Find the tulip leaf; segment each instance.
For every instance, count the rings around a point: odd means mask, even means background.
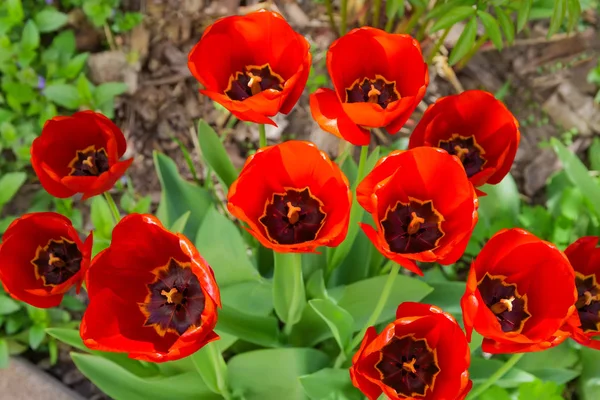
[[[514,24],[508,14],[502,9],[498,7],[494,7],[495,12],[499,23],[506,38],[507,43],[511,45],[514,41],[515,35],[515,28]]]
[[[581,375],[577,383],[577,394],[579,399],[584,400],[596,400],[600,398],[600,379],[597,378],[600,376],[600,363],[598,363],[598,350],[585,347],[582,347],[580,351],[582,370]]]
[[[112,231],[114,224],[114,218],[111,212],[109,205],[103,196],[94,196],[91,200],[91,218],[94,228],[94,233],[98,238],[110,240],[111,239]]]
[[[154,152],[154,160],[155,166],[162,188],[160,203],[156,215],[165,226],[172,226],[176,220],[189,211],[191,212],[184,233],[187,237],[191,239],[195,238],[201,223],[212,203],[211,197],[208,191],[191,183],[184,180],[179,174],[175,162],[167,156],[158,152]]]
[[[25,182],[27,176],[25,172],[12,172],[4,174],[0,177],[0,212],[3,206],[9,202],[14,196]]]
[[[266,347],[280,347],[278,321],[275,317],[269,316],[260,316],[247,314],[224,305],[219,314],[216,330],[224,332],[251,343]]]
[[[580,0],[567,0],[568,21],[567,26],[567,31],[570,32],[576,27],[580,17],[581,13],[581,7]]]
[[[7,340],[3,338],[0,338],[0,369],[3,369],[8,367],[10,360],[9,346]]]
[[[203,158],[214,171],[228,189],[237,178],[238,173],[226,151],[221,140],[215,131],[204,120],[200,120],[198,124],[198,138]]]
[[[534,0],[522,0],[520,5],[518,9],[517,20],[517,32],[521,32],[529,19],[530,14],[532,5]]]
[[[328,326],[332,333],[334,338],[340,347],[343,352],[348,345],[352,335],[354,322],[352,316],[345,310],[329,299],[314,299],[308,302],[309,304]]]
[[[496,48],[499,50],[502,50],[503,46],[502,34],[500,30],[500,26],[494,17],[490,14],[484,11],[477,11],[478,16],[485,28],[487,34]]]
[[[466,286],[464,282],[448,281],[450,282],[427,282],[434,290],[421,301],[424,303],[434,305],[453,315],[459,321],[462,315],[462,310],[460,305],[460,301],[466,290]]]
[[[566,15],[567,7],[567,0],[555,0],[553,9],[553,13],[550,21],[550,25],[548,29],[547,38],[549,38],[553,35],[559,30],[563,23],[564,19]]]
[[[469,53],[469,52],[473,47],[475,42],[477,31],[477,20],[473,16],[466,24],[464,28],[462,33],[459,38],[449,57],[448,61],[450,65],[454,65]]]
[[[234,356],[229,362],[229,376],[233,391],[241,395],[246,400],[302,400],[306,398],[303,387],[297,377],[310,374],[325,367],[329,362],[329,357],[322,352],[311,348],[282,348],[280,349],[272,349],[252,351]]]
[[[189,372],[167,377],[160,376],[150,377],[140,377],[123,368],[118,364],[100,356],[75,353],[71,353],[71,357],[79,370],[106,394],[116,400],[170,400],[174,399],[183,400],[219,400],[223,397],[211,392],[198,377],[197,372]]]
[[[191,356],[192,361],[198,373],[208,388],[213,392],[219,394],[223,394],[228,393],[228,388],[227,377],[228,371],[217,341],[206,344],[206,345]]]
[[[241,282],[221,288],[221,297],[224,304],[231,308],[250,315],[265,316],[269,315],[273,310],[272,282],[265,280],[253,280],[251,281]]]
[[[587,153],[590,164],[590,170],[600,171],[600,137],[594,137],[591,145],[589,148]]]
[[[485,185],[479,189],[488,195],[479,198],[479,222],[476,228],[482,229],[486,227],[486,237],[489,237],[500,229],[505,228],[511,228],[517,224],[521,203],[517,186],[512,175],[507,174],[503,180],[497,185]]]
[[[210,207],[195,236],[195,245],[200,253],[207,261],[214,271],[217,282],[221,288],[232,284],[260,279],[258,272],[248,257],[246,244],[234,223],[214,207]]]
[[[475,15],[476,9],[470,6],[458,6],[443,14],[431,27],[430,32],[436,32],[443,29],[449,28],[453,26],[457,23],[471,17]]]
[[[172,225],[169,230],[175,233],[183,233],[187,224],[188,221],[191,214],[191,211],[187,211],[187,212],[180,216]]]
[[[273,280],[273,302],[275,310],[279,318],[287,324],[292,325],[298,322],[306,305],[306,296],[302,271],[302,259],[301,254],[295,253],[284,253],[274,252],[275,266]]]
[[[325,368],[312,374],[301,376],[299,379],[307,396],[312,400],[329,400],[334,399],[355,400],[359,400],[363,399],[361,392],[353,386],[349,378],[349,373],[347,369],[339,369]]]
[[[504,365],[503,361],[496,359],[486,359],[478,357],[473,357],[471,361],[471,365],[469,369],[474,386],[481,384],[485,381],[500,368]],[[525,382],[531,382],[535,380],[535,376],[518,368],[512,367],[506,374],[496,381],[496,385],[503,388],[514,388]]]

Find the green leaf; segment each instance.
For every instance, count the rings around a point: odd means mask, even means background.
[[[2,338],[0,338],[0,369],[3,369],[8,367],[10,359],[9,348],[6,339]]]
[[[73,329],[59,328],[47,328],[46,331],[47,334],[72,347],[84,351],[90,351],[83,343],[78,330]]]
[[[32,20],[28,20],[25,25],[23,31],[21,39],[21,45],[24,50],[34,50],[38,48],[40,43],[40,35],[38,29],[36,25]]]
[[[515,34],[515,28],[514,24],[508,14],[502,9],[498,7],[494,7],[495,12],[499,23],[501,28],[504,33],[506,40],[508,44],[512,44],[514,42]]]
[[[280,319],[290,326],[298,322],[306,305],[306,297],[304,283],[302,273],[302,261],[301,254],[295,253],[284,253],[274,252],[275,265],[273,281],[273,302],[276,313]]]
[[[581,7],[580,0],[567,0],[568,21],[567,26],[567,31],[570,32],[576,27],[578,22],[579,22],[579,18],[581,14]]]
[[[450,65],[454,65],[469,53],[475,42],[477,31],[477,20],[473,16],[466,24],[461,35],[458,40],[449,57],[448,61]]]
[[[507,221],[507,225],[516,225],[520,209],[520,200],[517,186],[512,175],[508,174],[498,185],[486,185],[479,188],[488,195],[479,198],[479,214],[480,224],[493,229],[494,223],[502,220]]]
[[[95,229],[95,233],[99,238],[110,239],[112,235],[112,230],[114,226],[114,218],[112,215],[109,205],[103,196],[96,196],[91,199],[91,219]]]
[[[170,229],[170,231],[177,233],[183,233],[184,230],[191,213],[191,211],[188,211],[185,213],[174,222]]]
[[[591,145],[588,151],[588,157],[590,164],[591,169],[596,171],[600,171],[600,138],[594,137]]]
[[[5,92],[7,96],[7,101],[10,106],[15,107],[15,103],[23,104],[28,103],[34,100],[37,95],[33,88],[23,83],[14,82],[8,81],[2,82],[2,88]]]
[[[314,310],[324,321],[330,329],[334,338],[340,347],[340,351],[344,351],[351,339],[354,323],[352,316],[345,310],[329,299],[316,299],[309,301],[309,304]]]
[[[450,0],[444,4],[441,2],[437,2],[435,7],[430,11],[425,14],[425,18],[427,21],[438,18],[442,17],[458,7],[471,7],[476,4],[476,0]],[[428,2],[424,1],[421,6],[421,8],[427,7]]]
[[[543,382],[540,380],[535,380],[537,381],[521,384],[518,391],[519,395],[519,400],[541,399],[548,400],[563,400],[562,392],[564,391],[564,387],[554,382]]]
[[[114,98],[122,94],[126,93],[127,89],[127,85],[125,83],[117,82],[107,82],[109,83],[104,83],[97,86],[94,92],[93,97],[95,105],[98,107],[110,101],[114,100]]]
[[[0,178],[0,209],[10,201],[18,191],[25,181],[27,177],[26,172],[11,172],[3,174]]]
[[[49,7],[39,12],[35,16],[35,21],[40,31],[44,33],[49,32],[55,31],[61,28],[68,22],[68,18],[67,14],[60,12],[53,7]]]
[[[76,82],[76,86],[79,98],[80,98],[80,103],[88,106],[92,106],[94,94],[94,86],[87,78],[84,74],[80,74]],[[107,117],[112,118],[108,114]]]
[[[154,152],[154,161],[157,172],[162,188],[161,199],[156,215],[165,226],[170,226],[180,217],[187,212],[191,211],[190,217],[186,226],[184,233],[188,238],[195,238],[203,218],[209,210],[212,203],[210,194],[204,189],[184,180],[179,174],[175,162],[167,156],[158,152]]]
[[[444,29],[449,28],[459,22],[471,17],[475,15],[476,9],[470,6],[459,6],[454,8],[453,8],[442,16],[434,23],[429,31],[432,33]]]
[[[494,385],[489,388],[478,397],[479,400],[511,400],[511,397],[508,392],[504,389]]]
[[[347,369],[336,369],[326,368],[309,375],[301,376],[299,379],[307,396],[312,400],[359,400],[364,399],[360,391],[353,386],[349,378],[349,374]]]
[[[197,372],[189,372],[167,377],[139,377],[116,363],[99,356],[75,353],[70,353],[75,364],[80,371],[106,394],[116,400],[170,400],[174,399],[183,400],[222,400],[221,396],[214,394],[199,380]]]
[[[47,99],[59,105],[71,110],[76,110],[79,106],[81,102],[80,96],[77,87],[69,84],[62,84],[58,83],[56,84],[52,84],[47,86],[43,91],[44,94]]]
[[[533,1],[534,0],[522,0],[518,9],[517,24],[517,32],[521,32],[529,19],[529,17]]]
[[[0,315],[7,315],[19,310],[21,308],[20,304],[16,301],[4,295],[0,295]]]
[[[484,11],[479,10],[481,11],[477,11],[477,14],[485,28],[487,34],[495,46],[498,50],[502,50],[503,46],[503,41],[502,36],[499,25],[495,18],[490,14]]]
[[[89,53],[81,53],[72,58],[68,63],[65,68],[61,70],[62,76],[63,76],[69,79],[74,79],[82,70],[89,56]]]
[[[323,352],[310,348],[284,348],[278,349],[260,350],[243,353],[235,356],[229,361],[229,375],[232,387],[237,392],[243,395],[244,400],[304,400],[305,396],[303,388],[298,378],[303,375],[310,374],[326,366],[330,360]]]
[[[248,257],[246,244],[234,223],[221,213],[214,207],[209,207],[208,211],[195,237],[195,243],[197,248],[202,255],[212,267],[218,284],[222,287],[245,281],[255,281],[260,279],[258,272]]]
[[[219,349],[218,342],[210,342],[191,356],[194,365],[198,373],[208,388],[213,392],[219,394],[228,393],[227,374],[228,374],[227,367]]]
[[[501,367],[504,365],[504,362],[496,359],[485,359],[478,357],[473,357],[471,361],[471,365],[469,369],[474,385],[482,384],[484,382]],[[503,377],[496,381],[496,385],[503,388],[514,388],[525,382],[531,382],[537,379],[533,375],[513,366]]]
[[[17,24],[23,21],[24,15],[23,8],[21,0],[6,0],[6,4],[8,13],[8,16],[13,24]]]
[[[557,32],[561,27],[565,17],[566,13],[567,4],[567,0],[555,0],[554,4],[553,13],[550,21],[550,25],[548,31],[547,38],[549,38]]]
[[[224,305],[250,315],[268,316],[273,310],[272,282],[264,280],[253,280],[251,281],[241,282],[221,288],[221,297]]]
[[[46,335],[45,331],[46,327],[39,324],[35,324],[29,328],[29,344],[32,349],[35,350],[40,346]]]
[[[457,282],[453,281],[449,282],[427,282],[434,290],[422,300],[423,303],[430,304],[440,307],[446,312],[451,314],[458,319],[462,314],[462,310],[460,305],[460,301],[466,290],[466,286],[464,282]]]
[[[400,9],[400,8],[404,9],[404,0],[389,0],[385,2],[386,11],[386,15],[388,19],[393,18],[395,17]]]
[[[270,316],[265,317],[247,314],[224,305],[219,314],[216,330],[232,335],[245,341],[267,347],[280,347],[278,320]]]
[[[600,188],[597,183],[589,174],[588,170],[579,159],[579,158],[567,149],[560,141],[553,137],[550,142],[558,156],[568,177],[580,190],[589,201],[593,210],[595,211],[596,216],[600,217]]]
[[[580,400],[596,400],[600,398],[600,379],[597,378],[600,376],[600,363],[598,363],[598,350],[585,347],[582,347],[580,351],[582,371],[581,375],[577,383],[577,395]]]
[[[232,163],[218,135],[204,120],[200,120],[198,124],[198,138],[203,158],[221,180],[227,188],[237,179],[238,172]]]

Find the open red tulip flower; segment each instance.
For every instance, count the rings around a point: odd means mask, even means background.
[[[231,16],[220,19],[206,29],[201,39],[189,53],[188,67],[192,74],[204,87],[202,93],[223,106],[239,119],[262,124],[276,124],[269,118],[280,112],[285,114],[289,113],[300,97],[306,84],[311,66],[310,44],[302,35],[294,31],[280,14],[261,10],[244,16]]]
[[[593,338],[600,335],[600,249],[597,245],[600,238],[595,236],[590,236],[581,238],[569,246],[565,251],[565,253],[575,271],[575,283],[577,290],[578,297],[575,304],[577,311],[571,320],[573,323],[567,325],[574,340],[585,346],[600,350],[600,340],[594,340]]]
[[[82,111],[67,117],[63,116],[56,117],[46,122],[40,136],[34,140],[31,149],[31,159],[32,165],[42,185],[46,191],[55,197],[66,198],[82,192],[84,200],[107,191],[112,188],[115,183],[125,172],[134,159],[119,161],[126,150],[126,141],[124,135],[116,125],[103,115],[90,111]]]
[[[220,294],[212,270],[189,240],[182,235],[168,232],[156,218],[150,215],[132,214],[121,220],[113,230],[111,245],[95,257],[86,277],[89,303],[80,327],[80,333],[85,345],[94,350],[128,353],[128,357],[144,361],[159,362],[175,360],[188,356],[218,337],[213,330],[217,321],[217,307],[221,307]]]
[[[460,158],[472,183],[477,187],[486,183],[493,184],[499,183],[509,171],[514,160],[520,139],[519,125],[512,113],[490,93],[478,90],[470,90],[462,93],[441,98],[428,108],[410,137],[409,148],[424,146],[439,147]]]
[[[288,141],[278,145],[262,148],[248,159],[238,178],[230,188],[228,196],[228,208],[232,215],[248,224],[248,230],[261,244],[278,252],[313,252],[319,246],[335,247],[341,243],[347,234],[351,201],[351,194],[348,181],[338,166],[312,143],[300,141]]]
[[[383,255],[417,274],[423,274],[414,261],[429,262],[438,262],[444,265],[452,264],[462,256],[477,221],[478,200],[472,185],[468,180],[459,159],[440,149],[429,147],[421,147],[406,151],[395,151],[380,160],[375,167],[357,187],[357,199],[361,206],[372,215],[376,225],[376,229],[367,224],[361,224],[366,235]]]
[[[470,350],[464,334],[461,328],[451,315],[434,306],[410,302],[401,304],[397,310],[396,320],[390,324],[378,335],[374,327],[368,328],[359,350],[354,356],[350,374],[354,386],[361,390],[370,400],[377,400],[382,393],[390,400],[463,400],[472,387],[472,383],[469,378]]]
[[[567,258],[560,250],[550,243],[543,241],[527,231],[516,229],[501,230],[488,241],[472,264],[468,277],[466,291],[461,300],[465,330],[470,341],[473,328],[484,337],[482,351],[489,353],[513,353],[539,351],[559,344],[568,337],[568,333],[560,329],[574,312],[577,299],[577,292],[575,286],[575,274]]]
[[[370,141],[370,128],[385,128],[389,134],[396,134],[406,122],[424,96],[429,80],[427,65],[423,59],[419,43],[409,35],[399,34],[391,34],[375,28],[365,27],[353,30],[333,43],[327,54],[327,67],[335,90],[321,88],[309,97],[312,115],[321,128],[355,145],[368,145]]]
[[[83,243],[69,219],[59,214],[51,212],[28,213],[14,221],[5,232],[0,245],[0,279],[6,291],[14,298],[39,308],[51,308],[60,304],[65,293],[75,286],[78,292],[90,263],[92,247],[92,233]]]

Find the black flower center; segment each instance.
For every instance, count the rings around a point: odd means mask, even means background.
[[[382,382],[386,385],[394,389],[397,393],[407,397],[424,396],[428,388],[433,388],[435,378],[440,370],[437,364],[436,352],[429,348],[425,339],[416,339],[410,335],[400,338],[395,337],[380,350],[380,360],[375,368],[380,372]]]
[[[205,307],[205,297],[198,279],[189,265],[182,264],[171,258],[166,267],[159,269],[156,274],[156,280],[148,286],[149,293],[144,303],[139,305],[147,318],[144,326],[153,326],[158,334],[162,336],[169,332],[181,335],[191,327],[200,326],[202,313]]]
[[[285,245],[292,244],[297,244],[314,240],[324,223],[326,214],[322,209],[323,204],[316,198],[312,196],[309,189],[306,188],[301,190],[293,189],[287,189],[285,194],[274,194],[271,201],[267,201],[264,213],[259,220],[266,229],[269,238],[276,243]]]
[[[36,252],[35,258],[31,261],[35,268],[35,274],[37,279],[41,278],[45,286],[55,286],[65,282],[79,272],[82,259],[82,255],[76,243],[70,241],[63,237],[58,240],[51,239],[45,247],[39,246]]]
[[[268,63],[262,66],[247,66],[245,71],[237,72],[230,77],[229,83],[225,93],[230,99],[241,101],[265,90],[272,89],[279,91],[283,90],[284,79],[273,71]]]
[[[350,86],[352,87],[346,89],[346,103],[366,102],[379,104],[384,109],[392,102],[400,99],[400,95],[396,88],[396,83],[387,81],[384,77],[377,75],[375,79],[371,79],[365,78],[361,81],[357,80]]]
[[[388,208],[385,218],[381,222],[383,229],[385,238],[390,247],[390,250],[397,253],[418,253],[436,248],[444,234],[441,228],[441,223],[444,219],[433,206],[432,201],[423,202],[411,198],[408,204],[399,202],[393,207]]]
[[[449,154],[458,156],[461,161],[469,178],[481,171],[487,160],[483,158],[484,150],[476,141],[474,136],[464,137],[454,133],[451,138],[447,140],[439,140],[438,147],[446,150]]]
[[[597,283],[595,275],[584,276],[580,273],[576,273],[576,286],[578,294],[578,298],[576,305],[581,323],[581,329],[585,332],[600,332],[600,285]]]
[[[109,170],[108,156],[104,148],[98,150],[92,145],[83,150],[77,152],[76,156],[69,165],[71,169],[70,176],[98,176]]]
[[[496,316],[501,326],[503,332],[519,332],[522,328],[526,320],[531,316],[527,310],[527,297],[519,295],[516,284],[509,284],[505,282],[505,277],[499,276],[493,276],[487,273],[478,284],[478,289],[483,300],[486,305]]]

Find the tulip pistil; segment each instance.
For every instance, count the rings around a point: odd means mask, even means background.
[[[581,325],[581,329],[585,332],[600,332],[600,286],[597,281],[595,273],[584,277],[581,273],[576,272],[576,286],[578,294],[578,298],[575,304],[578,312]]]
[[[491,311],[495,314],[500,314],[506,311],[510,312],[514,309],[513,308],[512,304],[516,297],[512,296],[508,299],[501,299],[496,303],[490,307]]]
[[[266,90],[271,90],[282,91],[285,80],[278,74],[273,71],[268,63],[261,66],[246,66],[244,71],[239,71],[231,75],[228,85],[224,92],[232,100],[242,101],[250,97],[258,94]]]
[[[488,308],[496,317],[503,332],[520,332],[526,322],[530,317],[527,307],[527,299],[526,295],[520,295],[515,284],[505,282],[505,277],[501,276],[494,276],[487,273],[479,282],[477,287],[483,301]]]
[[[31,261],[35,268],[34,269],[36,278],[42,280],[45,286],[55,286],[65,282],[76,274],[80,269],[82,259],[82,255],[78,248],[77,244],[63,237],[58,240],[52,239],[43,247],[38,247],[35,258]]]
[[[487,161],[484,157],[485,151],[476,141],[475,136],[462,136],[458,134],[453,134],[448,140],[439,140],[437,147],[442,148],[450,154],[458,157],[463,165],[469,178],[482,170]]]
[[[413,235],[417,233],[419,231],[421,226],[425,221],[423,218],[418,217],[416,213],[415,212],[411,212],[411,220],[408,227],[407,231],[409,235]]]
[[[363,79],[358,79],[351,84],[349,88],[346,88],[346,102],[351,103],[364,102],[378,104],[384,109],[391,103],[400,99],[401,97],[396,87],[396,83],[392,81],[388,81],[382,75],[376,75],[374,79],[365,78]]]
[[[71,176],[98,176],[109,170],[109,165],[108,156],[105,149],[102,148],[98,150],[92,145],[80,151],[77,151],[76,156],[69,164],[71,170],[69,174]]]
[[[417,372],[415,368],[416,358],[412,358],[410,362],[405,362],[402,364],[402,368],[406,371],[415,374]]]
[[[292,203],[288,201],[286,204],[288,208],[287,218],[291,224],[296,224],[298,221],[300,217],[300,211],[302,210],[301,207],[296,207],[291,204]]]

